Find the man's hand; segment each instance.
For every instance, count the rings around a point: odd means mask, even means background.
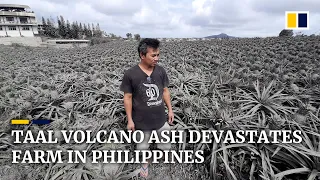
[[[135,125],[133,121],[131,120],[129,120],[127,124],[127,129],[130,130],[135,131]]]
[[[174,117],[174,115],[173,111],[169,111],[168,114],[168,123],[171,125],[173,125]]]

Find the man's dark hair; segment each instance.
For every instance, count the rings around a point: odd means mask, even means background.
[[[156,49],[159,48],[160,44],[160,41],[156,39],[150,38],[144,38],[146,39],[142,39],[139,44],[138,49],[139,56],[141,59],[140,53],[142,53],[142,55],[146,55],[147,53],[147,48],[150,47],[148,48],[152,48]]]

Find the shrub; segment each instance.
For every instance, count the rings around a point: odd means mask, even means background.
[[[293,35],[293,30],[288,30],[284,29],[279,33],[279,37],[292,37]]]

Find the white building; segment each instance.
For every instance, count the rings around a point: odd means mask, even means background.
[[[26,10],[31,8],[30,7],[25,5],[9,4],[0,4],[0,37],[34,37],[34,35],[38,34],[38,27],[35,15],[34,11],[30,11]]]

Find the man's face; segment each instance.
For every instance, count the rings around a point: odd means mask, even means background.
[[[148,46],[147,50],[147,54],[144,56],[145,55],[141,55],[141,57],[142,61],[148,65],[153,67],[154,66],[158,63],[159,59],[159,55],[160,51],[159,48],[155,49],[153,48],[149,48]]]

